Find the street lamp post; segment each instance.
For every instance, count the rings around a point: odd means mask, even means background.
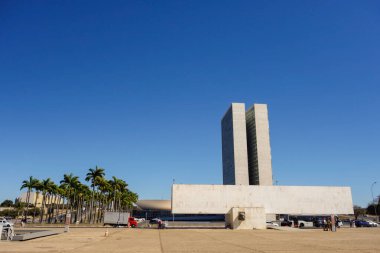
[[[373,205],[374,205],[376,220],[377,218],[377,203],[376,205],[373,193],[373,187],[377,182],[376,181],[372,183],[371,188],[371,192],[373,201]]]

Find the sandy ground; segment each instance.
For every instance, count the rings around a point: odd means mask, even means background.
[[[217,229],[213,230],[177,229],[160,230],[154,229],[138,229],[116,228],[109,229],[109,237],[104,237],[106,228],[72,228],[69,233],[21,242],[0,241],[0,252],[73,252],[77,253],[82,252],[219,252],[295,252],[363,252],[380,252],[380,228],[341,228],[336,233],[317,230],[280,231],[272,230],[229,230]],[[58,231],[64,231],[60,227]]]

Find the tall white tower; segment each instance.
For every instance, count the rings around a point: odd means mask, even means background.
[[[271,151],[270,142],[269,125],[267,105],[265,104],[254,104],[246,113],[247,142],[249,179],[249,185],[273,185],[272,174],[272,170]]]
[[[225,114],[222,120],[222,145],[223,167],[223,184],[238,185],[249,185],[248,166],[246,127],[246,115],[244,103],[233,103]]]
[[[267,104],[255,104],[246,112],[244,103],[233,103],[225,114],[222,120],[222,145],[223,167],[223,184],[246,185],[272,185],[272,170],[271,153],[269,133],[269,125]]]

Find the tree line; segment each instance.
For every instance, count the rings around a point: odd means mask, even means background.
[[[367,207],[363,207],[356,205],[353,206],[355,218],[356,220],[359,216],[368,215],[373,215],[380,216],[380,195],[376,197],[375,201],[368,204]]]
[[[90,185],[83,184],[79,179],[79,177],[72,174],[64,174],[62,180],[57,184],[53,182],[50,178],[39,180],[31,176],[27,180],[23,180],[20,190],[27,189],[26,198],[26,204],[23,213],[24,219],[27,220],[27,214],[33,213],[32,222],[47,223],[52,223],[63,222],[67,214],[70,213],[72,222],[86,223],[98,223],[102,222],[104,211],[131,211],[133,203],[138,200],[138,195],[128,189],[128,185],[125,181],[114,176],[109,181],[105,177],[105,170],[97,166],[94,168],[90,168],[87,173],[85,179]],[[31,194],[34,191],[36,195],[34,203],[30,203]],[[42,195],[42,201],[40,211],[37,207],[37,202]]]

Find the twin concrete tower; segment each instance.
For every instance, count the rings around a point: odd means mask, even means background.
[[[223,185],[273,185],[272,178],[272,168],[269,129],[268,112],[266,104],[255,104],[246,111],[244,103],[232,103],[231,106],[225,114],[222,120],[222,145],[223,167]]]

